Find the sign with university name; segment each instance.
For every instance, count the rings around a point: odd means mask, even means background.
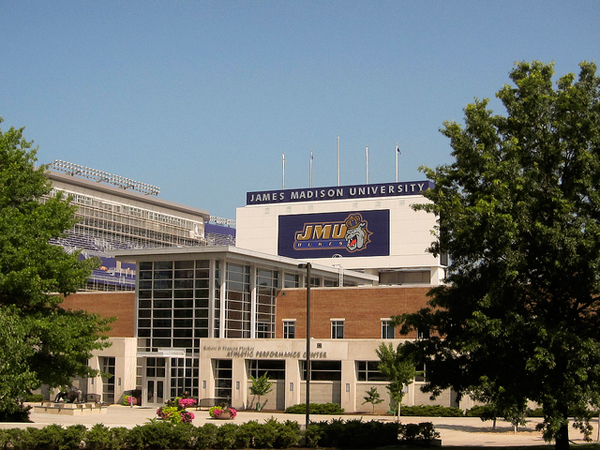
[[[360,211],[293,215],[280,215],[278,231],[278,255],[299,259],[308,258],[329,258],[338,256],[349,257],[385,256],[389,255],[389,231],[390,215],[389,210],[373,210],[369,211]]]
[[[203,352],[214,352],[224,355],[221,357],[236,359],[250,359],[254,358],[259,359],[306,359],[306,351],[273,349],[255,349],[255,346],[250,345],[246,346],[237,345],[229,346],[205,345],[202,349]],[[310,355],[311,359],[327,359],[327,351],[311,351]]]
[[[426,180],[426,181],[402,182],[347,186],[279,190],[269,191],[247,192],[247,205],[270,204],[277,203],[322,201],[348,199],[354,199],[419,195],[428,189],[433,187],[433,181]]]

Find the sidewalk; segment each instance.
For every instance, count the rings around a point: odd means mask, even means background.
[[[443,447],[459,445],[497,447],[513,445],[545,445],[540,432],[535,431],[535,427],[542,419],[533,419],[516,433],[508,422],[498,421],[496,431],[492,431],[492,421],[482,422],[479,418],[461,417],[407,417],[400,418],[402,423],[432,422],[435,428],[441,435]],[[151,419],[156,417],[156,409],[152,408],[111,405],[104,414],[74,416],[42,413],[32,413],[30,417],[33,423],[0,423],[0,428],[12,428],[43,427],[50,424],[59,424],[65,426],[76,424],[83,424],[90,427],[99,422],[110,427],[123,426],[129,428],[146,423]],[[266,411],[262,412],[250,411],[239,411],[234,423],[242,423],[255,420],[260,423],[272,417],[279,421],[292,420],[304,425],[306,415]],[[339,416],[311,415],[310,420],[316,422],[340,418],[345,420],[358,419],[365,421],[377,420],[386,421],[393,421],[394,417],[386,416],[360,415],[343,415]],[[193,424],[199,427],[208,422],[220,425],[230,421],[218,421],[209,417],[208,410],[194,411],[195,417]],[[579,432],[571,428],[569,432],[572,443],[580,444],[585,442]],[[597,440],[597,419],[592,424],[594,428],[592,439]]]

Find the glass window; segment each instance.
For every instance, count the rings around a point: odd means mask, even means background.
[[[294,319],[289,321],[283,321],[283,338],[286,339],[291,339],[295,338],[295,327],[296,323]]]
[[[394,327],[392,324],[390,319],[383,319],[381,322],[381,338],[384,339],[394,339]]]
[[[257,378],[267,373],[268,378],[271,380],[285,380],[285,360],[248,360],[248,375],[252,375],[253,377]]]
[[[311,360],[311,380],[320,381],[341,381],[341,361],[333,361]],[[302,380],[306,380],[306,361],[301,359],[300,365]]]
[[[331,323],[331,338],[334,339],[343,339],[344,337],[344,321],[342,320],[332,320]]]
[[[386,377],[379,371],[379,361],[356,361],[357,379],[359,381],[388,381]]]
[[[284,287],[287,288],[295,288],[299,287],[299,276],[296,274],[285,273],[284,276]]]

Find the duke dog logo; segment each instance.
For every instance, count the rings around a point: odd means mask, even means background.
[[[338,249],[345,247],[348,252],[355,252],[364,250],[370,242],[370,238],[372,234],[368,229],[368,223],[359,212],[348,216],[342,221],[336,221],[305,223],[302,231],[295,233],[294,248],[298,250]]]

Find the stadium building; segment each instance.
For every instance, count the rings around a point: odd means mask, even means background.
[[[46,174],[53,186],[50,196],[61,192],[72,199],[72,204],[76,205],[78,222],[64,237],[52,241],[69,252],[80,250],[83,258],[94,256],[101,258],[101,267],[93,272],[87,286],[88,291],[135,290],[135,265],[117,261],[108,254],[115,250],[164,247],[193,247],[211,245],[235,245],[235,222],[210,216],[206,211],[162,200],[157,197],[160,191],[159,187],[56,159],[50,166]]]
[[[214,246],[118,248],[110,252],[119,264],[134,264],[137,268],[136,293],[107,293],[101,302],[96,301],[96,294],[79,293],[66,298],[64,306],[105,314],[116,313],[120,317],[110,336],[114,346],[97,353],[89,364],[115,376],[82,380],[87,393],[102,394],[104,400],[118,402],[127,391],[138,390],[143,405],[160,406],[167,400],[187,392],[194,398],[228,402],[235,408],[253,408],[255,400],[250,394],[251,378],[266,374],[275,383],[273,391],[263,398],[266,409],[281,409],[304,402],[306,391],[307,286],[310,286],[310,385],[312,402],[336,402],[349,412],[370,411],[372,406],[363,402],[367,391],[374,385],[385,400],[376,410],[386,411],[391,407],[385,380],[379,372],[376,350],[382,343],[395,345],[407,339],[427,338],[428,329],[401,337],[391,325],[391,316],[419,310],[426,303],[428,290],[444,280],[445,261],[428,253],[436,217],[411,207],[426,201],[423,192],[430,187],[428,181],[247,193],[247,205],[236,210],[236,246]],[[408,387],[405,404],[433,404],[419,389],[426,377],[426,373]],[[449,390],[433,403],[448,406],[459,406],[455,395]]]

